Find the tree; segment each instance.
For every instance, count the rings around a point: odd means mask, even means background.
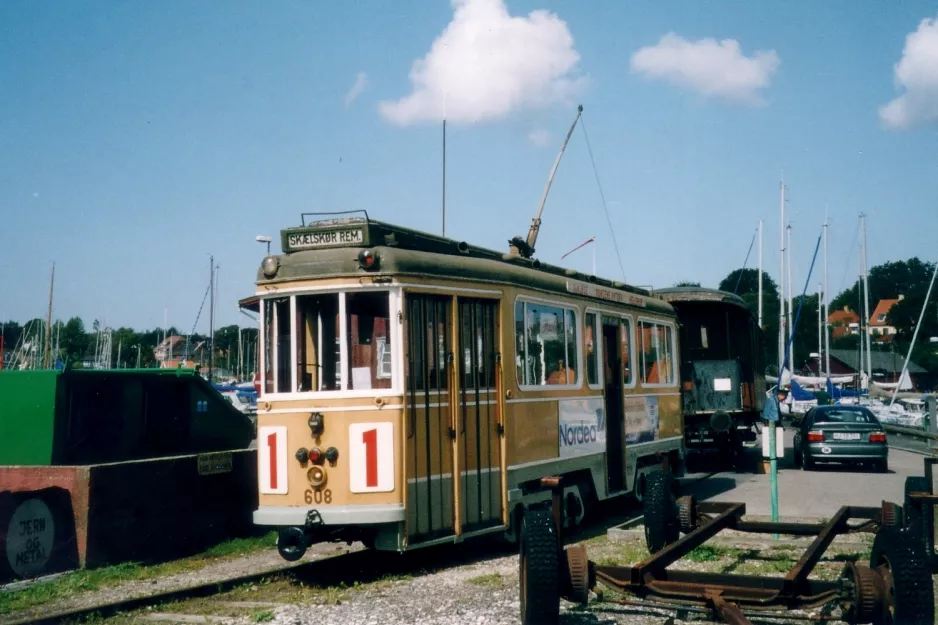
[[[686,281],[682,281],[677,283],[673,286],[678,287],[699,287],[702,285],[698,282]]]
[[[763,285],[763,328],[766,350],[765,357],[770,369],[777,371],[779,361],[778,356],[778,345],[779,325],[778,320],[780,304],[778,288],[772,277],[763,271],[762,275]],[[721,290],[735,293],[743,299],[754,316],[758,315],[758,285],[759,269],[746,268],[734,270],[721,281],[718,287]]]
[[[82,319],[78,317],[72,317],[63,325],[59,339],[63,358],[65,358],[67,363],[77,364],[81,362],[87,350],[90,343],[90,337],[86,332]]]

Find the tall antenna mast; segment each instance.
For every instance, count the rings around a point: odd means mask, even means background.
[[[444,116],[442,123],[442,236],[445,237],[446,233],[446,120]]]
[[[51,345],[52,331],[51,327],[52,319],[53,296],[54,282],[55,264],[53,261],[50,285],[49,300],[46,326],[44,350],[43,365],[44,370],[50,368]]]
[[[537,238],[541,222],[541,216],[547,197],[550,188],[558,166],[570,138],[581,115],[583,110],[583,106],[579,105],[577,111],[577,115],[565,138],[560,151],[551,169],[547,183],[542,196],[536,216],[533,220],[526,239],[524,240],[519,236],[514,237],[509,241],[510,245],[510,253],[527,258],[532,257],[535,250],[534,246]]]

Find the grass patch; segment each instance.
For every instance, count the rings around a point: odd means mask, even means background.
[[[501,586],[503,583],[503,579],[500,573],[494,573],[490,574],[483,574],[466,580],[468,583],[476,585],[490,587]]]
[[[687,554],[686,558],[693,562],[707,562],[714,561],[726,555],[726,551],[722,549],[708,545],[702,545]]]
[[[274,612],[270,610],[255,612],[252,618],[253,622],[258,623],[268,622],[274,620]]]
[[[91,592],[126,582],[167,576],[201,568],[216,560],[232,557],[271,548],[277,536],[274,531],[259,537],[235,539],[218,544],[201,554],[169,562],[152,565],[146,565],[130,562],[107,567],[74,571],[48,581],[37,582],[19,590],[0,593],[0,614],[7,614],[49,604],[82,593]]]

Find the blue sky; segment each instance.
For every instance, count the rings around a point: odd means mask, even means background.
[[[507,15],[499,0],[460,0],[457,20],[450,2],[358,3],[203,1],[42,3],[8,0],[0,4],[0,319],[24,320],[45,314],[50,266],[56,261],[55,317],[104,318],[111,326],[155,327],[164,322],[190,329],[208,283],[210,254],[220,266],[217,325],[251,321],[238,314],[236,300],[250,294],[263,249],[253,238],[298,223],[302,211],[366,209],[372,217],[430,231],[440,231],[440,106],[447,109],[447,234],[481,245],[506,250],[508,237],[526,232],[561,141],[580,104],[630,284],[661,286],[692,279],[712,286],[743,261],[759,219],[765,219],[765,267],[778,278],[778,180],[783,169],[793,232],[794,278],[799,293],[826,210],[830,218],[830,285],[835,294],[855,276],[857,214],[868,213],[869,265],[916,256],[937,260],[938,175],[938,27],[921,21],[938,17],[935,3],[828,2],[824,3],[507,1]],[[582,130],[576,129],[547,202],[536,254],[549,263],[594,234],[600,275],[621,278]],[[410,77],[413,63],[428,56],[418,94]],[[590,251],[571,255],[566,264],[589,271]]]

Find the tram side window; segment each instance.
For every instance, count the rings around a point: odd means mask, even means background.
[[[518,380],[521,385],[571,385],[577,383],[577,334],[576,311],[528,302],[517,302],[516,307],[516,338],[519,360],[519,373]]]
[[[391,388],[391,376],[385,374],[388,370],[391,357],[389,334],[389,301],[387,292],[375,292],[371,293],[346,293],[346,306],[350,367],[348,388],[358,390]]]
[[[641,320],[641,348],[642,380],[643,384],[654,385],[659,384],[663,385],[673,384],[675,380],[672,360],[673,350],[673,338],[671,326]]]
[[[289,392],[290,388],[290,315],[289,298],[265,299],[265,317],[266,321],[265,336],[265,360],[266,392]]]
[[[587,313],[585,319],[585,345],[587,377],[588,384],[592,386],[599,384],[599,351],[597,343],[598,339],[598,315],[595,313]]]
[[[621,357],[622,365],[623,385],[626,386],[632,385],[634,380],[633,376],[632,355],[632,325],[629,319],[623,318],[620,325],[621,331]]]
[[[297,327],[297,374],[298,390],[302,392],[339,390],[341,384],[339,360],[339,353],[336,348],[339,329],[339,294],[326,294],[322,295],[298,296],[296,301]]]

